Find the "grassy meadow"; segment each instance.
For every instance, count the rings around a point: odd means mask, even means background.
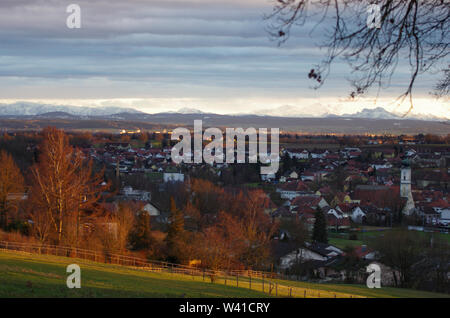
[[[212,284],[208,277],[203,282],[203,277],[147,271],[123,266],[91,262],[85,260],[55,256],[23,253],[7,251],[0,251],[0,297],[4,298],[25,297],[37,298],[42,297],[94,297],[123,297],[178,298],[182,297],[197,298],[214,297],[253,298],[269,297],[268,291],[271,287],[271,296],[288,297],[335,297],[339,298],[362,297],[430,297],[435,298],[450,297],[450,295],[413,290],[385,287],[378,289],[370,289],[362,285],[336,284],[322,284],[280,280],[262,281],[256,278],[251,281],[246,277],[240,277],[238,282],[232,278],[227,279],[219,278]],[[81,289],[69,289],[66,285],[66,279],[70,273],[66,273],[66,267],[70,264],[78,264],[81,269]]]

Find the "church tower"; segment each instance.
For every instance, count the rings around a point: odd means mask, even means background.
[[[402,167],[401,172],[400,192],[401,197],[408,198],[410,193],[412,193],[411,190],[411,168],[409,167]]]
[[[409,215],[415,207],[411,188],[411,169],[408,165],[408,167],[402,167],[401,171],[400,192],[400,196],[407,199],[407,202],[403,210],[403,213]]]

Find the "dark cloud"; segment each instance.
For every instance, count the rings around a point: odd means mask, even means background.
[[[131,1],[115,0],[72,0],[82,7],[82,29],[73,31],[66,27],[68,1],[48,0],[1,0],[0,8],[0,95],[10,98],[32,97],[36,92],[45,87],[46,98],[52,98],[52,87],[56,97],[62,93],[73,98],[104,98],[109,85],[114,91],[114,98],[124,97],[147,96],[151,90],[152,96],[194,96],[199,98],[221,93],[221,87],[225,98],[231,95],[290,96],[312,95],[306,74],[313,65],[321,61],[322,52],[316,47],[321,38],[312,38],[305,32],[293,33],[289,42],[281,48],[269,40],[262,17],[271,10],[270,0],[135,0]],[[333,78],[327,83],[322,92],[325,96],[341,95],[349,88],[345,81],[347,68],[338,62],[333,68]]]

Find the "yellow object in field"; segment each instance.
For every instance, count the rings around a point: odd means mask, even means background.
[[[201,265],[201,260],[194,259],[194,260],[189,261],[189,266],[192,266]]]

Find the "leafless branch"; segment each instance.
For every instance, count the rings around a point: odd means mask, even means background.
[[[325,31],[324,47],[328,49],[324,60],[309,72],[308,77],[315,81],[315,88],[319,88],[323,84],[329,73],[330,66],[336,58],[341,57],[350,65],[352,73],[351,83],[353,88],[350,94],[351,98],[367,93],[372,86],[383,88],[389,85],[392,77],[400,62],[408,60],[410,68],[410,77],[403,93],[398,97],[401,101],[409,96],[410,104],[409,114],[413,106],[412,92],[418,76],[432,69],[443,70],[448,64],[450,38],[447,33],[450,28],[450,1],[442,0],[378,0],[374,1],[346,0],[276,0],[272,12],[267,16],[269,35],[281,45],[288,40],[294,27],[304,28],[307,21],[318,21],[315,27],[319,24],[324,25]],[[367,9],[370,4],[377,4],[380,8],[380,28],[369,28],[367,24]],[[444,79],[435,86],[437,97],[449,94],[449,73],[447,69]]]

